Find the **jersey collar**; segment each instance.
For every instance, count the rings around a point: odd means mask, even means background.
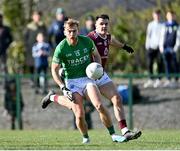
[[[76,46],[78,43],[78,39],[79,39],[77,35],[77,41],[75,45],[70,44],[70,43],[66,37],[66,40],[69,46]]]
[[[101,38],[105,40],[106,38],[107,40],[107,35],[104,36],[106,37],[102,37],[95,29],[95,33]]]

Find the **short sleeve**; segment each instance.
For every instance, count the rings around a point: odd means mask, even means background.
[[[89,41],[89,45],[91,49],[91,53],[92,52],[96,49],[96,47],[93,40],[89,38],[88,37]]]
[[[61,58],[60,56],[61,50],[61,49],[60,45],[58,45],[55,50],[54,53],[52,60],[52,62],[59,64],[60,64],[61,60],[60,62]]]

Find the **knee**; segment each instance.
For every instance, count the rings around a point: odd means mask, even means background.
[[[104,106],[101,104],[97,104],[99,105],[95,105],[95,107],[97,111],[102,113],[104,110]]]
[[[111,99],[111,100],[113,104],[113,105],[117,106],[121,106],[122,104],[122,97],[119,95],[114,95]]]
[[[74,113],[75,115],[76,121],[81,121],[84,117],[84,116],[83,112],[79,111],[78,111]]]
[[[93,83],[88,83],[86,86],[86,88],[87,94],[91,94],[93,92],[97,90],[97,86]]]

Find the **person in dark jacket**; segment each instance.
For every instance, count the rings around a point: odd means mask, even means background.
[[[27,25],[27,26],[25,30],[25,43],[26,51],[25,55],[26,63],[27,72],[31,74],[34,74],[34,61],[32,55],[32,48],[34,44],[36,41],[37,34],[40,32],[44,34],[45,37],[47,37],[47,30],[46,26],[42,20],[41,18],[42,14],[40,11],[34,11],[32,15],[32,21],[28,24]],[[31,80],[31,85],[34,85],[34,81],[32,77]],[[47,41],[46,38],[45,41]]]
[[[61,41],[65,38],[64,31],[64,22],[66,18],[65,15],[65,13],[64,9],[60,8],[57,8],[56,13],[56,19],[53,21],[48,30],[49,40],[50,45],[51,43],[51,47],[55,48],[59,43]]]
[[[9,27],[4,25],[3,22],[3,16],[4,15],[0,14],[0,69],[3,71],[0,73],[6,74],[7,72],[7,67],[6,63],[7,57],[7,50],[10,45],[12,41],[12,37],[10,28]]]
[[[10,115],[11,121],[11,128],[13,131],[16,127],[15,123],[17,116],[17,97],[16,92],[17,94],[16,86],[16,82],[14,78],[6,78],[5,85],[5,90],[4,101],[4,105],[6,112]],[[20,93],[20,129],[23,129],[23,121],[21,113],[22,113],[24,106],[23,100],[21,92]]]
[[[80,31],[80,35],[86,35],[84,36],[89,35],[87,34],[95,29],[95,19],[92,15],[88,15],[87,17],[86,15],[85,22],[85,27],[81,28]]]
[[[171,81],[171,79],[170,74],[175,73],[176,75],[179,71],[179,66],[177,60],[177,56],[176,54],[178,50],[179,46],[180,32],[180,28],[178,24],[175,19],[175,12],[170,10],[171,11],[167,11],[166,16],[167,20],[164,24],[161,35],[160,44],[160,51],[163,55],[164,62],[166,75],[168,80],[164,83],[165,88],[167,86],[173,87],[177,85],[178,77],[175,78],[176,81],[175,82]]]

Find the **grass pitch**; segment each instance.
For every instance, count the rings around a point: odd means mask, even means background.
[[[41,131],[37,130],[11,131],[7,130],[3,131],[1,129],[0,134],[0,150],[15,150],[13,149],[20,150],[135,150],[157,150],[164,149],[169,150],[176,149],[176,150],[180,149],[180,130],[144,130],[143,133],[139,139],[130,141],[125,143],[116,143],[112,142],[110,137],[107,132],[108,131],[102,130],[94,130],[88,131],[91,139],[91,144],[81,144],[82,138],[78,131],[70,130],[55,130],[53,131],[49,130],[45,131],[45,130]]]

